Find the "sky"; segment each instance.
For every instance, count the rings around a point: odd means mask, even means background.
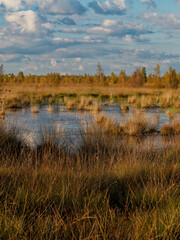
[[[97,67],[99,61],[105,73],[107,76],[113,72],[117,74],[121,71],[125,69],[128,74],[132,74],[137,67],[146,67],[148,73],[152,72],[156,64],[160,65],[162,73],[168,70],[169,66],[175,68],[177,72],[180,72],[180,0],[72,0],[0,0],[0,64],[3,64],[5,73],[12,73],[16,74],[23,69],[24,74],[46,74],[52,72],[57,72],[62,75],[66,73],[71,74],[95,74]]]

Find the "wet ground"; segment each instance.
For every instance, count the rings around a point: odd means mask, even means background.
[[[61,131],[65,133],[68,139],[75,138],[73,137],[78,136],[85,125],[91,123],[99,115],[103,114],[117,123],[123,124],[127,119],[136,117],[139,114],[149,122],[152,121],[158,121],[158,129],[159,131],[164,124],[171,124],[175,120],[180,119],[180,114],[169,115],[164,113],[160,108],[154,108],[142,109],[138,110],[133,108],[133,106],[130,106],[128,111],[122,111],[119,103],[114,103],[106,106],[102,106],[102,111],[96,113],[88,111],[70,110],[66,110],[65,105],[58,106],[54,105],[53,107],[46,106],[42,106],[38,108],[38,113],[32,113],[30,108],[24,108],[20,110],[16,111],[8,111],[4,120],[7,126],[11,127],[14,126],[19,130],[24,138],[28,144],[32,145],[37,144],[40,140],[41,134],[46,130],[48,131],[53,129],[58,135]],[[162,145],[162,137],[158,136],[151,136],[143,139],[143,143],[147,145],[151,144],[151,146],[154,141],[156,146],[159,141]]]

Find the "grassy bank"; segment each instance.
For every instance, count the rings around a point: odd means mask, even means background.
[[[179,193],[179,166],[180,146],[178,142],[174,143],[170,141],[167,147],[158,151],[151,148],[138,148],[123,143],[119,137],[100,130],[86,134],[82,133],[81,144],[75,152],[70,150],[62,135],[58,136],[48,135],[43,136],[41,144],[34,149],[25,146],[18,136],[16,130],[8,131],[1,126],[0,133],[0,239],[7,239],[178,239],[180,229],[179,222],[180,218]],[[61,137],[61,147],[57,144]]]
[[[45,85],[39,84],[18,84],[6,83],[5,86],[1,86],[2,89],[7,89],[11,91],[7,94],[5,91],[5,94],[9,99],[22,97],[27,96],[32,96],[41,97],[45,95],[49,95],[56,96],[54,95],[71,96],[76,96],[83,95],[97,97],[105,96],[106,97],[113,97],[113,96],[121,98],[122,97],[126,97],[126,99],[129,95],[138,94],[136,95],[149,94],[160,94],[167,91],[167,89],[141,88],[135,88],[123,87],[114,85],[110,86],[102,86],[79,84],[74,84],[70,86],[68,85],[57,85],[43,84]],[[180,90],[171,90],[175,92]]]
[[[81,101],[81,97],[90,98],[90,97],[98,101],[119,102],[117,101],[133,104],[135,108],[143,108],[156,107],[169,108],[169,107],[179,110],[180,106],[180,99],[179,97],[180,93],[179,89],[171,90],[173,89],[162,89],[148,88],[146,87],[142,88],[138,88],[122,87],[117,85],[107,86],[102,86],[79,84],[75,84],[70,87],[67,85],[52,85],[44,84],[46,85],[38,84],[22,84],[18,83],[14,84],[6,83],[6,86],[0,86],[0,107],[9,108],[20,108],[25,106],[36,105],[60,103],[64,103],[67,98],[72,99],[76,99],[76,102]]]

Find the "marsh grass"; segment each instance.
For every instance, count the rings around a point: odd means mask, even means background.
[[[120,137],[107,132],[101,127],[97,127],[93,125],[88,134],[81,133],[81,143],[75,152],[70,151],[66,143],[66,136],[56,134],[52,131],[43,132],[40,143],[37,147],[32,149],[25,146],[19,138],[16,131],[9,131],[4,128],[0,128],[0,156],[1,160],[0,171],[0,239],[6,239],[123,239],[164,239],[178,239],[180,229],[179,222],[180,218],[179,193],[179,162],[180,146],[177,141],[171,148],[171,142],[159,151],[152,148],[146,149],[139,147],[137,148],[130,144],[123,144]],[[103,117],[98,122],[104,122]]]
[[[167,125],[169,124],[164,125],[161,130],[161,135],[177,135],[175,134],[179,135],[180,133],[180,121],[178,120],[175,121],[174,120],[172,125]]]
[[[32,106],[31,108],[31,112],[34,114],[37,114],[39,111],[39,107],[35,105],[36,106]]]

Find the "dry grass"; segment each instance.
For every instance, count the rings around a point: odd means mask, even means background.
[[[130,110],[129,109],[129,106],[125,104],[121,104],[121,110],[126,111]]]
[[[177,143],[172,149],[170,145],[161,151],[137,149],[129,145],[125,145],[115,136],[105,134],[103,130],[97,130],[88,134],[82,134],[82,142],[76,152],[70,152],[65,144],[58,145],[58,138],[45,134],[41,145],[34,149],[29,149],[19,140],[14,132],[9,133],[1,127],[0,132],[0,221],[0,233],[1,239],[115,239],[165,239],[178,239],[179,231],[179,191],[178,187],[179,175],[179,161],[180,147]]]
[[[131,136],[140,135],[144,134],[146,132],[147,126],[147,122],[143,119],[133,120],[135,119],[130,119],[125,123],[124,127],[124,131],[126,135],[127,134]]]
[[[26,95],[30,96],[35,93],[37,97],[40,96],[50,93],[54,96],[56,94],[76,93],[77,95],[90,94],[92,93],[101,94],[112,96],[122,96],[135,95],[140,93],[143,94],[154,94],[165,93],[168,91],[165,89],[160,89],[162,90],[151,88],[132,88],[126,87],[128,88],[122,87],[124,88],[117,86],[119,85],[105,87],[101,86],[91,86],[82,84],[72,85],[70,87],[66,85],[54,86],[46,84],[45,85],[41,84],[40,85],[34,84],[11,84],[7,83],[6,88],[11,90],[12,91],[8,94],[8,98],[22,98],[22,96]],[[172,90],[173,94],[179,94],[179,90]]]
[[[144,108],[153,108],[157,106],[156,104],[156,100],[155,97],[149,96],[144,96],[144,94],[141,98],[141,107]]]
[[[33,106],[31,107],[31,111],[33,114],[37,114],[39,111],[39,107],[37,106]]]
[[[139,100],[138,96],[134,95],[130,96],[128,96],[128,103],[131,104],[137,103]]]
[[[53,113],[54,109],[54,107],[50,105],[47,107],[47,112],[52,113]]]
[[[167,125],[167,124],[162,127],[161,131],[161,135],[171,135],[180,134],[180,121],[176,120],[178,121],[173,121],[173,125]]]

